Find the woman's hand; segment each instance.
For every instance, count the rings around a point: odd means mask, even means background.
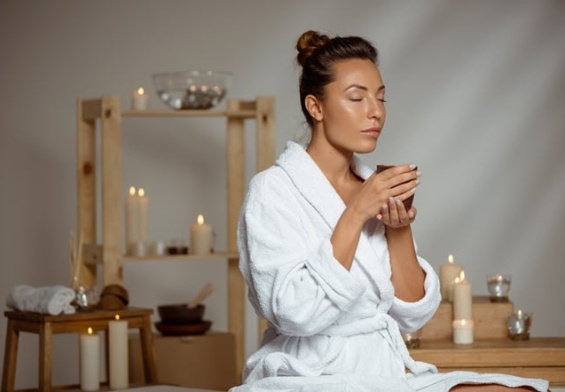
[[[410,225],[415,219],[417,214],[417,210],[413,207],[406,211],[404,204],[400,199],[395,199],[391,197],[389,200],[388,205],[383,205],[380,213],[376,217],[380,220],[387,226],[393,228],[399,228]]]
[[[380,173],[375,173],[368,178],[357,193],[348,204],[348,208],[352,209],[363,224],[368,218],[376,217],[388,226],[395,228],[406,226],[413,222],[416,216],[416,208],[411,208],[408,212],[402,202],[413,195],[419,182],[420,172],[414,170],[416,165],[399,165],[386,170]]]

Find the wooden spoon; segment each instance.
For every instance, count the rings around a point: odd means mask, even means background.
[[[207,283],[196,295],[188,304],[187,307],[189,308],[193,308],[195,307],[199,304],[213,292],[213,286],[211,283]]]

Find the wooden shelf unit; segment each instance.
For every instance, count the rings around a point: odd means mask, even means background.
[[[228,329],[236,336],[236,370],[240,379],[244,361],[245,317],[245,284],[238,267],[239,259],[237,251],[237,224],[247,182],[245,170],[245,120],[255,121],[256,135],[256,171],[260,171],[272,165],[275,159],[274,115],[274,98],[269,96],[260,96],[253,100],[229,99],[224,110],[192,110],[140,111],[122,110],[119,96],[105,96],[95,99],[77,99],[77,185],[78,232],[82,234],[84,244],[83,251],[84,266],[81,271],[82,281],[88,285],[95,285],[97,278],[96,273],[98,264],[102,265],[104,285],[122,282],[122,262],[140,260],[201,260],[209,258],[223,258],[227,260],[228,276],[227,282],[228,288]],[[123,203],[121,169],[121,144],[122,120],[128,117],[222,117],[226,119],[227,191],[227,251],[207,256],[182,255],[139,258],[122,256],[122,231]],[[96,182],[97,124],[101,133],[100,143],[101,159],[101,200],[97,200]],[[99,245],[96,238],[97,218],[96,209],[99,203],[101,207],[102,238]]]

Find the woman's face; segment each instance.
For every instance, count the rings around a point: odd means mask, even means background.
[[[360,153],[367,153],[372,151],[376,148],[377,140],[385,123],[386,111],[384,103],[385,89],[379,70],[375,64],[368,60],[355,59],[339,61],[334,66],[335,80],[326,86],[324,99],[321,103],[323,129],[327,140],[335,148],[341,151]]]

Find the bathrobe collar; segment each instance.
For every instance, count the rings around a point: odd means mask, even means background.
[[[302,145],[295,142],[290,141],[276,163],[279,166],[286,172],[297,189],[320,215],[331,228],[335,227],[338,221],[346,207],[343,201],[319,167],[313,160]],[[368,167],[356,156],[353,156],[352,167],[353,172],[363,179],[367,179],[374,171]]]
[[[276,163],[280,167],[286,172],[298,191],[305,199],[319,214],[332,231],[335,227],[346,207],[343,201],[324,174],[306,151],[304,146],[294,142],[288,142],[285,150],[280,156]],[[364,229],[359,239],[355,256],[360,268],[366,272],[369,280],[374,284],[380,294],[380,298],[385,301],[391,301],[394,296],[394,289],[389,277],[385,272],[384,264],[388,262],[388,247],[384,236],[374,237],[370,240]],[[365,180],[375,172],[354,155],[351,166],[354,173]]]

